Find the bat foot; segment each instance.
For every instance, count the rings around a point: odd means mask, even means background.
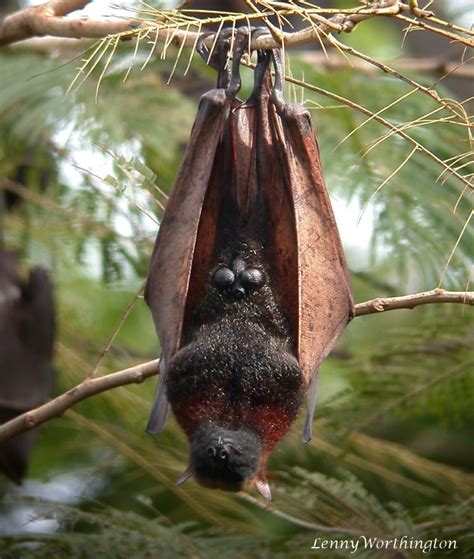
[[[204,61],[218,72],[217,88],[226,89],[228,97],[234,98],[241,88],[240,66],[243,55],[247,52],[251,56],[251,43],[254,38],[270,34],[266,27],[243,26],[236,29],[228,28],[221,31],[218,36],[215,47],[211,52],[205,42],[214,33],[202,33],[195,48]],[[263,80],[268,66],[268,62],[271,56],[269,51],[258,51],[259,61],[257,65],[256,78],[254,92],[251,97],[257,98],[262,86]],[[232,48],[232,57],[228,54]],[[228,65],[231,57],[232,64]],[[247,106],[250,100],[246,102]]]

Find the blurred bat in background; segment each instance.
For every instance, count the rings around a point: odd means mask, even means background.
[[[271,495],[264,471],[270,452],[290,428],[299,411],[304,393],[308,393],[309,409],[302,439],[309,441],[316,396],[316,380],[321,361],[328,355],[353,313],[352,296],[341,243],[321,171],[319,152],[308,111],[298,105],[288,104],[283,97],[282,69],[279,52],[259,53],[253,94],[245,103],[235,98],[240,86],[239,63],[249,41],[244,29],[234,35],[231,71],[226,70],[226,40],[221,40],[212,58],[219,72],[218,88],[202,96],[189,144],[162,221],[151,261],[145,295],[152,312],[162,348],[159,388],[146,431],[157,435],[164,427],[169,401],[176,418],[191,442],[190,465],[179,481],[192,476],[207,487],[236,491],[254,486],[268,499]],[[271,58],[276,70],[273,84],[268,69]]]
[[[40,267],[36,267],[31,270],[28,280],[24,282],[20,275],[17,255],[13,252],[0,249],[0,423],[6,422],[18,415],[40,405],[46,401],[53,387],[55,376],[52,360],[55,331],[55,310],[52,284],[46,271]],[[26,473],[29,457],[37,436],[36,430],[31,430],[0,443],[0,470],[16,483],[20,483]]]

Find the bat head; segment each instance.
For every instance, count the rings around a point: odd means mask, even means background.
[[[243,428],[234,431],[215,424],[209,424],[196,432],[191,445],[190,469],[195,478],[201,485],[211,488],[216,488],[229,491],[238,491],[253,484],[262,464],[262,445],[258,436],[251,431]]]

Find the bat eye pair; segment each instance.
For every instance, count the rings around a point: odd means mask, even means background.
[[[264,277],[262,272],[255,268],[246,268],[238,273],[227,267],[222,267],[217,269],[213,276],[213,284],[219,289],[231,289],[232,294],[237,298],[243,298],[249,290],[260,288],[264,283]]]

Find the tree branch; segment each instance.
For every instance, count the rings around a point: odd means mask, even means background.
[[[474,56],[462,62],[451,60],[446,60],[442,57],[404,57],[392,61],[393,67],[398,70],[411,72],[435,74],[441,76],[448,75],[457,78],[474,79]],[[297,54],[298,59],[302,60],[326,71],[351,70],[370,75],[380,75],[380,69],[362,60],[351,60],[332,54],[330,50],[326,53],[312,50],[300,50]],[[56,52],[63,54],[87,48],[90,43],[89,39],[75,39],[55,37],[51,38],[31,38],[12,45],[14,49],[20,51],[44,53],[50,54]]]
[[[145,33],[150,40],[163,43],[167,46],[171,44],[184,47],[194,47],[200,33],[188,31],[191,23],[189,17],[180,25],[176,23],[169,24],[165,15],[160,19],[158,14],[166,12],[157,12],[157,20],[140,20],[136,18],[132,21],[116,18],[90,19],[68,19],[64,16],[87,5],[92,0],[53,0],[44,4],[23,9],[8,16],[0,23],[0,47],[28,38],[47,35],[70,38],[101,38],[123,32],[122,40],[132,39],[133,33]],[[352,32],[359,23],[374,17],[404,17],[413,25],[421,24],[420,17],[429,20],[433,17],[432,12],[417,9],[413,11],[408,5],[396,0],[389,2],[383,0],[366,7],[358,7],[354,9],[326,10],[318,8],[304,9],[287,2],[265,2],[265,7],[270,7],[281,16],[298,15],[311,24],[306,28],[296,32],[286,33],[272,25],[267,19],[273,12],[260,11],[256,8],[254,14],[235,14],[231,16],[208,17],[204,24],[228,22],[233,24],[246,23],[255,20],[262,20],[269,28],[274,36],[261,36],[252,40],[252,48],[267,50],[280,47],[283,42],[287,47],[323,41],[328,33]],[[453,33],[451,24],[446,24],[448,29],[429,27],[431,31],[442,33],[449,39],[473,47],[473,40],[465,35]],[[212,45],[215,37],[211,36],[206,39],[208,46]],[[435,20],[438,26],[445,23],[440,20]],[[406,18],[403,14],[408,14],[415,17]],[[469,30],[462,31],[468,34]]]
[[[96,378],[88,378],[76,386],[52,400],[36,408],[22,414],[0,426],[0,442],[8,439],[37,426],[55,417],[59,416],[79,402],[92,396],[120,386],[140,383],[158,373],[158,360],[153,360],[121,371]],[[456,303],[474,305],[474,292],[452,292],[437,288],[430,291],[397,297],[380,298],[360,303],[355,306],[355,313],[356,317],[399,309],[412,309],[421,305],[437,303]]]
[[[397,297],[383,298],[378,298],[358,304],[355,307],[357,317],[370,314],[374,314],[391,310],[404,309],[412,309],[418,306],[423,305],[437,303],[457,303],[470,305],[474,305],[474,292],[451,292],[438,288],[429,291]]]
[[[54,417],[59,416],[79,402],[89,397],[114,388],[131,384],[138,384],[158,373],[158,360],[153,360],[124,370],[97,378],[88,378],[78,385],[50,401],[34,409],[22,414],[0,426],[0,442],[10,438],[35,427]]]
[[[95,20],[90,18],[72,19],[63,17],[73,12],[83,8],[92,0],[53,0],[47,3],[22,9],[7,16],[0,22],[0,47],[29,38],[48,35],[66,38],[101,38],[112,34],[126,31],[135,28],[136,24],[125,19],[111,18],[106,18]]]

